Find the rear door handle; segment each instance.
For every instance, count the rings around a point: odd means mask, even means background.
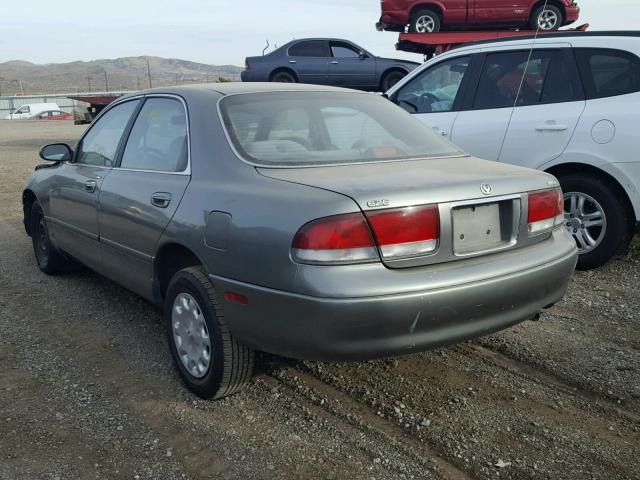
[[[536,127],[536,131],[565,131],[569,128],[565,125],[558,124],[552,123],[548,123],[550,124],[546,124],[540,125]]]
[[[332,64],[336,65],[339,64],[339,61],[333,60],[335,61],[331,61],[331,65]]]
[[[167,208],[170,204],[172,197],[171,193],[159,192],[155,192],[151,197],[151,204],[156,207],[161,208]]]
[[[290,60],[289,63],[291,64],[295,64],[298,62],[294,60]]]
[[[433,129],[436,133],[440,133],[443,136],[447,136],[448,134],[449,133],[445,130],[442,130],[438,127],[433,127]]]
[[[97,181],[93,180],[89,180],[85,182],[85,191],[89,193],[93,193],[96,191],[97,187]]]

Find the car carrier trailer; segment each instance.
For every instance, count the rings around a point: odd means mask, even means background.
[[[474,31],[453,31],[433,33],[401,33],[396,47],[397,50],[422,54],[429,58],[447,51],[458,46],[474,42],[504,39],[513,39],[519,37],[526,37],[545,36],[556,35],[567,33],[584,32],[589,28],[589,24],[585,24],[573,29],[560,30],[538,33],[533,30],[498,30],[484,31],[480,30]]]

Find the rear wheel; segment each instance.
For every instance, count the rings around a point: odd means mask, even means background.
[[[295,77],[291,72],[285,71],[279,71],[274,74],[271,79],[271,82],[280,83],[296,83],[297,81]]]
[[[543,5],[534,10],[531,20],[531,27],[533,30],[548,31],[558,30],[563,24],[564,18],[561,10],[557,7],[553,5],[547,5],[546,7]]]
[[[207,399],[211,398],[218,399],[235,393],[250,381],[253,372],[254,358],[253,350],[241,344],[231,335],[224,320],[215,290],[201,267],[189,267],[176,273],[169,284],[165,298],[164,312],[169,346],[176,366],[186,386],[197,395]]]
[[[565,196],[565,228],[575,239],[578,246],[580,255],[578,263],[578,270],[588,270],[602,266],[614,258],[625,254],[629,246],[633,233],[633,225],[628,207],[609,183],[594,175],[582,174],[568,174],[559,177]]]
[[[411,16],[409,31],[415,33],[432,33],[439,32],[441,27],[441,22],[440,17],[437,13],[430,9],[420,9]]]
[[[54,247],[50,239],[47,223],[41,207],[36,200],[32,205],[30,218],[31,226],[30,230],[32,239],[33,248],[37,263],[41,271],[48,275],[54,275],[70,271],[78,268],[79,266],[76,262],[66,257]]]
[[[381,84],[381,88],[382,92],[386,92],[399,82],[403,78],[407,75],[405,72],[397,70],[391,71],[384,74],[382,78]]]

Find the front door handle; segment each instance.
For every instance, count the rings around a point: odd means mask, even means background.
[[[97,181],[93,180],[89,180],[85,182],[85,191],[89,193],[93,193],[96,191],[97,187]]]
[[[290,60],[289,63],[291,64],[295,64],[298,62],[294,60]]]
[[[339,64],[339,61],[333,60],[335,61],[331,61],[331,65],[332,64],[336,65]]]
[[[155,192],[151,197],[151,204],[156,207],[161,208],[167,208],[170,204],[172,196],[170,193],[160,192]]]
[[[433,130],[438,133],[439,133],[443,136],[448,136],[448,132],[446,130],[442,130],[438,127],[433,127]]]

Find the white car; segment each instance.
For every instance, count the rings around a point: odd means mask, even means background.
[[[640,50],[640,32],[567,32],[505,40],[473,43],[438,56],[417,69],[387,92],[386,96],[474,156],[539,169],[553,174],[559,179],[565,193],[565,226],[575,238],[580,250],[579,269],[595,268],[626,252],[640,220]]]
[[[61,110],[57,103],[34,103],[32,104],[24,104],[17,108],[11,113],[4,118],[7,119],[22,119],[31,118],[35,117],[43,112],[47,111],[56,110]]]

